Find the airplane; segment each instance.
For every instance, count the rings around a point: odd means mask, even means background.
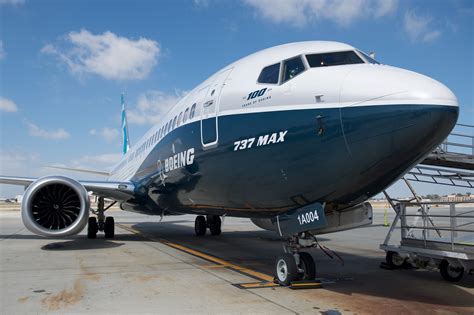
[[[429,77],[407,70],[379,63],[361,50],[343,43],[324,41],[308,41],[285,44],[258,51],[219,70],[187,94],[132,147],[129,141],[125,105],[122,96],[122,112],[123,158],[110,172],[90,171],[108,177],[102,181],[88,181],[53,175],[40,178],[0,176],[0,183],[27,186],[21,209],[23,223],[31,232],[48,237],[64,237],[80,233],[87,226],[87,238],[96,238],[98,231],[103,231],[106,238],[114,238],[114,218],[105,214],[104,198],[113,199],[124,210],[160,216],[186,214],[195,214],[195,235],[203,237],[209,228],[211,236],[221,234],[222,216],[246,217],[261,228],[277,232],[285,241],[285,252],[276,258],[274,268],[276,280],[283,285],[289,285],[292,281],[315,279],[315,262],[306,249],[317,246],[316,235],[364,226],[372,223],[372,209],[367,200],[387,188],[417,164],[448,136],[457,121],[459,110],[456,96],[443,84]],[[97,209],[90,209],[89,192],[99,197]]]

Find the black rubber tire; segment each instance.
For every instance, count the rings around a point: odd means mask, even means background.
[[[115,226],[114,219],[113,217],[106,217],[104,228],[105,238],[112,239],[110,238],[114,238],[114,230]]]
[[[316,270],[315,263],[313,258],[309,253],[305,252],[301,252],[300,255],[300,268],[304,270],[304,272],[299,274],[299,279],[304,281],[309,280],[314,280],[316,276]]]
[[[402,268],[406,266],[407,264],[406,259],[401,260],[403,259],[397,254],[399,253],[392,251],[388,251],[386,254],[386,262],[391,268],[396,269]]]
[[[286,286],[290,285],[292,281],[298,280],[298,271],[295,259],[292,254],[285,253],[279,256],[278,256],[276,260],[274,269],[275,273],[275,277],[280,285]]]
[[[211,235],[216,236],[221,234],[221,228],[222,222],[219,216],[210,216],[208,219],[208,224],[211,234]]]
[[[440,273],[443,278],[447,281],[452,282],[457,282],[461,280],[463,276],[464,272],[464,268],[462,267],[456,268],[458,270],[453,270],[454,268],[452,268],[447,260],[442,260],[439,266]],[[455,276],[451,275],[450,272],[454,272],[458,272],[459,273]]]
[[[98,225],[96,217],[89,217],[88,221],[87,236],[88,239],[95,239],[97,236],[98,229]]]
[[[205,217],[201,215],[200,215],[196,217],[195,222],[195,232],[196,236],[204,236],[206,233],[207,227],[207,223]]]

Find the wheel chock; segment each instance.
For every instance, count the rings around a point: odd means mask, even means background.
[[[321,282],[317,280],[307,280],[305,281],[295,281],[291,282],[289,288],[293,290],[308,289],[316,289],[321,288],[323,287]]]

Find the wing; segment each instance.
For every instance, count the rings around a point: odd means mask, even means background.
[[[106,176],[110,176],[111,175],[110,172],[99,171],[97,170],[84,169],[78,168],[64,167],[48,165],[45,165],[44,167],[53,169],[66,170],[76,172],[93,174],[98,175]]]
[[[135,187],[133,183],[128,181],[123,182],[115,181],[95,181],[77,180],[84,186],[87,191],[90,191],[97,195],[117,200],[127,200],[134,196]],[[22,177],[0,176],[0,184],[6,184],[23,186],[27,186],[37,180],[37,178]]]

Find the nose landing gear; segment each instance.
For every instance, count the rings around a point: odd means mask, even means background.
[[[316,247],[317,243],[313,235],[306,233],[301,233],[301,234],[289,237],[285,246],[285,253],[284,253],[277,257],[274,271],[275,275],[275,279],[280,285],[287,286],[291,284],[291,282],[303,280],[314,280],[316,273],[316,269],[314,261],[311,255],[306,252],[301,252],[302,249]]]

